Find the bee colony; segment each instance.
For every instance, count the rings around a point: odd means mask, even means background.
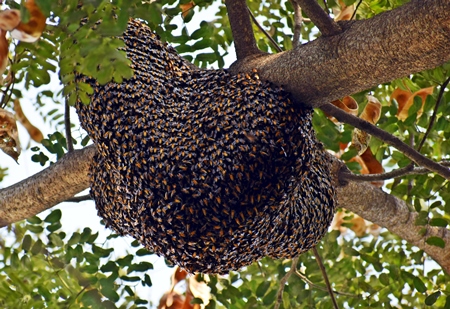
[[[194,69],[170,47],[160,41],[147,26],[137,21],[131,21],[123,37],[134,74],[132,78],[119,83],[100,85],[93,79],[80,76],[94,88],[90,105],[76,104],[81,123],[99,150],[91,166],[91,194],[100,215],[108,226],[123,235],[131,235],[152,251],[191,272],[224,273],[241,268],[265,256],[276,258],[292,258],[313,247],[326,232],[334,213],[336,203],[327,160],[320,143],[316,139],[311,123],[312,109],[293,107],[288,94],[278,87],[259,79],[257,73],[232,75],[225,70],[206,70]]]

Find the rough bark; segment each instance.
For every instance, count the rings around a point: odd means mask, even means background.
[[[88,171],[89,166],[96,149],[93,145],[80,150],[77,150],[67,154],[59,161],[42,171],[16,184],[1,190],[0,191],[0,227],[28,218],[56,205],[73,196],[89,186]]]
[[[285,85],[300,101],[317,106],[343,96],[419,71],[437,66],[450,59],[450,0],[414,0],[407,5],[369,20],[348,24],[343,33],[335,36],[319,39],[293,51],[269,56],[258,57],[256,63],[247,57],[234,66],[235,71],[258,67],[261,77]],[[32,216],[61,202],[88,187],[88,167],[96,148],[89,147],[83,150],[74,151],[47,169],[17,184],[1,190],[0,207],[0,227],[8,224]],[[417,214],[410,211],[405,202],[365,183],[350,182],[345,186],[341,186],[337,181],[339,206],[352,210],[366,219],[381,225],[422,249],[439,263],[450,274],[450,236],[448,230],[429,227],[425,236],[421,236],[418,232],[421,228],[413,224]],[[444,249],[427,245],[424,240],[433,235],[442,237],[447,244]],[[339,161],[335,161],[336,172],[339,167]]]
[[[236,72],[257,68],[261,77],[283,86],[293,94],[297,101],[316,107],[353,93],[359,92],[410,74],[441,65],[450,60],[450,0],[414,0],[409,3],[391,11],[380,14],[371,19],[340,24],[344,32],[334,36],[322,37],[291,51],[258,57],[251,61],[244,59],[238,61],[230,68]]]
[[[415,223],[419,213],[412,210],[413,208],[404,201],[383,191],[367,182],[354,182],[340,183],[337,176],[339,172],[345,165],[339,160],[333,156],[329,155],[330,160],[333,164],[334,184],[337,190],[338,205],[351,211],[359,215],[365,219],[386,228],[391,232],[399,236],[405,240],[423,250],[439,264],[446,272],[450,274],[450,231],[445,228],[439,228],[430,226],[426,226],[426,233],[419,233],[425,226],[417,226]],[[441,237],[447,245],[443,248],[426,244],[426,239],[433,236]]]

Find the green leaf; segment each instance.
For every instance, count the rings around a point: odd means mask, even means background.
[[[271,282],[269,281],[262,281],[258,286],[255,293],[257,297],[261,298],[262,297],[265,295],[269,288],[271,284]]]
[[[385,273],[384,273],[380,274],[380,275],[379,279],[382,284],[386,286],[389,286],[390,282],[389,275]]]
[[[42,221],[38,216],[35,216],[28,218],[26,221],[31,224],[41,224],[42,222]]]
[[[132,264],[128,269],[128,274],[134,271],[140,272],[144,272],[149,270],[152,269],[153,269],[153,264],[148,262],[144,262],[146,261],[136,264]]]
[[[41,226],[35,225],[27,225],[26,228],[31,232],[35,234],[40,234],[45,229]]]
[[[31,248],[31,252],[33,255],[37,255],[37,254],[41,253],[42,249],[43,249],[43,245],[42,240],[38,239]]]
[[[421,293],[425,293],[427,290],[426,286],[425,285],[421,279],[417,277],[414,277],[413,282],[414,286],[417,290],[417,291]]]
[[[429,224],[432,226],[446,227],[448,225],[448,221],[446,219],[442,218],[433,218],[431,219]]]
[[[147,286],[146,285],[150,287],[152,286],[152,282],[150,276],[147,274],[144,275],[144,280],[142,282],[143,286]]]
[[[428,306],[432,306],[437,300],[441,294],[441,293],[442,292],[438,291],[436,292],[435,292],[429,295],[425,300],[425,304]]]
[[[150,251],[145,248],[142,248],[138,250],[136,252],[137,257],[138,256],[144,256],[152,254]]]
[[[28,252],[30,250],[32,242],[31,236],[27,234],[27,235],[24,236],[22,243],[22,249],[26,252]]]
[[[48,223],[54,223],[60,220],[62,215],[61,210],[57,209],[55,209],[46,217],[45,217],[44,221]]]
[[[442,248],[446,247],[445,246],[445,242],[442,238],[433,236],[428,238],[427,237],[426,243],[430,245],[436,246]]]

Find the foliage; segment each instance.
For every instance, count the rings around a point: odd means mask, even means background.
[[[152,285],[151,279],[146,272],[153,268],[152,264],[142,259],[152,253],[140,247],[137,241],[132,242],[129,252],[124,255],[118,255],[110,245],[110,240],[119,236],[113,233],[105,240],[98,240],[98,232],[94,233],[90,228],[86,227],[83,231],[66,234],[62,229],[61,220],[61,211],[57,209],[48,214],[45,218],[33,217],[24,222],[15,224],[3,232],[2,238],[14,244],[9,245],[3,239],[0,243],[0,274],[1,282],[0,293],[0,307],[6,308],[146,308],[148,301],[139,297],[135,291]]]
[[[47,29],[36,43],[15,42],[10,46],[11,60],[10,74],[14,74],[14,84],[3,92],[2,106],[11,106],[13,100],[22,98],[26,92],[38,87],[35,107],[44,118],[48,119],[56,131],[34,148],[31,160],[46,165],[51,154],[58,159],[67,151],[65,135],[60,131],[63,112],[60,104],[50,110],[45,109],[48,99],[61,102],[65,97],[71,106],[78,97],[87,105],[92,89],[88,85],[75,82],[75,71],[92,76],[100,83],[127,78],[133,73],[121,48],[124,44],[117,38],[125,28],[129,17],[144,19],[165,40],[173,45],[179,53],[199,67],[225,67],[224,57],[230,52],[233,39],[223,3],[210,0],[115,1],[103,0],[83,1],[83,7],[77,8],[79,0],[35,0],[47,17]],[[138,290],[138,286],[151,286],[151,279],[145,272],[153,266],[138,257],[151,254],[134,242],[126,256],[119,256],[107,242],[98,243],[97,234],[88,228],[67,236],[60,222],[60,211],[56,210],[44,218],[35,217],[9,227],[0,243],[0,306],[4,308],[116,308],[134,308],[149,306]],[[450,277],[441,270],[421,251],[385,230],[372,235],[368,227],[357,233],[352,214],[344,214],[346,219],[325,237],[318,246],[339,305],[343,308],[415,308],[427,306],[450,308]],[[378,126],[409,144],[419,145],[427,130],[444,81],[450,76],[450,63],[442,66],[353,95],[363,111],[369,93],[380,100],[382,108]],[[259,263],[227,276],[211,276],[210,284],[212,299],[207,308],[273,308],[278,299],[279,283],[291,266],[291,261],[264,259]],[[450,184],[439,175],[404,176],[384,183],[384,189],[409,202],[420,215],[416,225],[447,227],[450,219]],[[331,308],[330,297],[326,291],[322,276],[312,253],[301,255],[297,265],[299,274],[292,274],[281,296],[281,308]],[[290,1],[251,1],[247,3],[252,13],[284,51],[292,48],[293,9]],[[348,144],[352,138],[352,127],[332,122],[322,111],[315,111],[314,124],[318,137],[326,148],[338,154],[354,172],[362,172],[364,167],[355,158],[356,153]],[[450,91],[445,91],[436,114],[435,124],[420,152],[436,161],[448,160],[450,131]],[[401,153],[373,138],[369,145],[374,158],[387,170],[406,166],[410,161]],[[365,19],[409,2],[405,0],[343,0],[346,5],[359,4],[356,19]],[[397,88],[414,92],[433,86],[435,91],[423,101],[415,97],[405,119],[398,118],[399,102],[391,96]],[[311,22],[305,22],[301,31],[302,42],[312,41],[319,33]],[[268,52],[276,52],[265,35],[255,27],[255,33],[259,49]],[[427,238],[429,245],[443,246],[442,238]],[[338,9],[339,1],[329,0],[327,9]],[[88,140],[74,139],[84,147]],[[55,77],[62,86],[54,88]],[[200,12],[210,12],[207,19]],[[95,23],[100,19],[104,20],[99,26]],[[1,178],[7,172],[1,168]],[[11,1],[11,7],[19,7]]]

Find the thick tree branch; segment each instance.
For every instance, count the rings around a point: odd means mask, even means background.
[[[329,37],[321,37],[296,49],[272,55],[267,55],[251,61],[238,61],[230,67],[233,72],[249,71],[257,69],[261,78],[283,86],[292,94],[296,101],[310,106],[317,107],[350,94],[362,91],[386,82],[441,65],[450,60],[450,0],[414,0],[396,9],[376,16],[367,20],[340,23],[343,33]]]
[[[349,124],[370,134],[376,137],[399,150],[402,153],[417,164],[437,173],[443,177],[450,180],[450,169],[439,164],[427,158],[411,147],[401,141],[401,140],[366,121],[360,118],[354,116],[329,103],[322,106],[321,109],[335,118],[339,121]]]
[[[225,2],[227,9],[229,19],[234,40],[237,59],[242,59],[246,58],[250,56],[259,55],[263,53],[258,49],[254,35],[247,7],[245,0],[226,0]]]
[[[419,214],[411,210],[406,202],[392,195],[387,194],[380,189],[368,183],[352,182],[352,181],[343,186],[338,185],[337,190],[338,205],[347,209],[374,223],[386,228],[390,231],[423,250],[431,257],[450,275],[450,231],[445,228],[426,226],[426,234],[420,233],[424,226],[416,226],[415,222]],[[441,248],[427,244],[426,239],[432,236],[441,237],[445,243],[445,247]],[[330,154],[330,159],[333,163],[333,170],[338,173],[343,163]]]
[[[1,190],[0,191],[0,227],[28,218],[56,205],[73,196],[89,186],[88,173],[88,169],[91,161],[96,151],[95,146],[90,146],[80,150],[76,150],[65,155],[61,160],[42,171],[16,184]]]
[[[311,20],[319,29],[323,36],[330,36],[338,34],[342,31],[341,27],[331,18],[328,15],[319,5],[316,0],[294,0],[299,4],[301,8]]]

